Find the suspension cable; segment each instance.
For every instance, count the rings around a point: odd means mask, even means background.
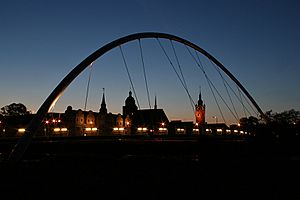
[[[173,44],[172,40],[170,40],[171,45],[173,50],[173,52],[175,56],[176,61],[181,75],[183,82],[186,88],[187,88],[187,85],[185,80],[183,74],[180,63],[179,62],[178,56],[177,56],[174,45]]]
[[[159,44],[159,45],[163,51],[169,62],[175,72],[177,76],[180,81],[180,82],[184,88],[190,100],[191,106],[194,113],[195,109],[195,107],[194,109],[195,104],[192,99],[186,87],[185,88],[185,83],[184,85],[183,81],[175,68],[173,63],[172,62],[170,58],[166,52],[159,39],[157,38],[156,38]]]
[[[254,109],[253,105],[249,102],[249,99],[245,97],[244,93],[241,93],[242,97],[246,100],[247,103],[255,114],[258,116],[259,116],[259,115],[258,111]],[[247,108],[248,113],[251,115],[251,114],[248,110]]]
[[[246,110],[250,116],[251,115],[250,111],[247,108],[246,106],[245,108],[241,95],[242,94],[244,93],[241,93],[239,88],[237,85],[237,89],[240,93],[239,97],[234,90],[226,80],[224,77],[224,80],[226,84],[230,89],[233,94],[234,94],[236,98],[242,106],[245,112]],[[243,96],[246,100],[247,102],[248,104],[254,112],[256,114],[257,114],[257,110],[256,112],[253,107],[249,102],[250,101],[247,101],[247,100],[248,99]],[[219,70],[215,65],[214,65],[217,70]]]
[[[247,115],[244,104],[242,98],[240,89],[238,87],[238,90],[241,101],[243,108],[243,112],[244,110],[245,117],[247,117]]]
[[[219,94],[212,82],[210,80],[206,73],[202,64],[201,60],[198,61],[200,61],[198,64],[198,62],[194,56],[191,52],[189,48],[188,49],[186,45],[185,46],[189,53],[192,57],[196,63],[199,68],[200,68],[204,75],[208,83],[210,89],[213,95],[215,102],[217,105],[218,109],[225,124],[226,124],[226,121],[222,111],[216,97],[214,92],[213,89],[215,89],[218,94]],[[212,88],[212,86],[213,86],[213,88]],[[221,98],[222,100],[222,97]]]
[[[85,102],[84,107],[84,111],[86,111],[87,104],[89,92],[90,84],[90,79],[91,79],[93,62],[90,64],[90,72],[89,73],[87,86],[86,93]]]
[[[239,93],[239,98],[237,95],[230,85],[229,84],[224,77],[220,72],[220,69],[209,59],[211,63],[219,73],[222,79],[224,84],[225,84],[230,88],[233,93],[237,98],[243,107],[245,113],[247,111],[250,116],[251,114],[251,113],[244,104],[242,98],[243,97],[246,101],[249,106],[256,115],[258,115],[258,112],[253,108],[253,104],[252,106],[249,101],[245,96],[243,92],[242,94],[240,90],[237,86]],[[229,96],[230,100],[237,115],[238,116],[237,112],[236,111],[235,107],[233,103],[230,94]],[[225,86],[226,89],[229,94],[227,87]]]
[[[174,55],[176,59],[177,64],[182,78],[184,84],[187,91],[190,102],[191,103],[193,108],[194,108],[195,104],[192,98],[191,97],[190,93],[188,89],[187,84],[184,77],[182,70],[182,68],[177,55],[175,48],[173,44],[173,42],[171,39],[170,41],[173,51]]]
[[[230,94],[229,93],[228,89],[226,85],[226,81],[222,74],[221,73],[219,68],[214,64],[213,63],[210,59],[209,59],[212,66],[214,66],[214,67],[219,74],[222,80],[224,86],[226,90],[226,92],[229,98],[235,114],[236,114],[236,116],[239,120],[239,116],[234,105]],[[196,54],[199,60],[200,60],[198,54]]]
[[[145,68],[143,53],[142,49],[141,40],[139,39],[138,38],[140,51],[141,58],[143,69],[143,71],[145,83],[147,93],[149,108],[151,109],[150,97],[149,92],[148,86],[146,73]]]
[[[235,117],[237,121],[239,118],[239,117],[237,113],[234,105],[232,101],[231,95],[229,95],[229,91],[228,91],[227,87],[228,86],[231,90],[233,94],[234,94],[241,104],[243,108],[243,110],[245,114],[246,117],[247,115],[246,113],[247,111],[250,116],[251,114],[251,113],[244,104],[242,98],[243,96],[244,98],[252,110],[256,115],[258,115],[257,111],[255,111],[253,107],[245,97],[241,91],[240,90],[238,86],[237,88],[239,93],[239,97],[229,84],[224,77],[220,72],[220,70],[214,65],[210,59],[209,59],[211,63],[216,69],[219,73],[222,78],[223,82],[224,80],[223,84],[227,84],[228,85],[224,85],[228,94],[232,104],[237,117]],[[233,112],[229,108],[224,100],[223,101],[227,107],[233,115],[234,116]],[[199,61],[201,60],[199,58],[197,52],[196,53]],[[223,97],[219,94],[219,95],[221,98]]]
[[[134,93],[134,95],[137,101],[138,107],[140,110],[140,107],[138,99],[136,95],[136,94],[132,80],[131,76],[130,75],[129,71],[125,58],[121,45],[119,47],[123,60],[127,73],[130,83]]]

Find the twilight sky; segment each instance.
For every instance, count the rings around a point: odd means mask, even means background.
[[[209,1],[193,0],[128,0],[124,1],[110,0],[87,0],[83,1],[71,0],[51,0],[47,1],[29,0],[2,0],[0,4],[0,66],[1,72],[0,97],[0,108],[13,102],[20,102],[27,106],[29,110],[35,112],[58,83],[78,64],[90,54],[102,46],[114,40],[132,33],[150,31],[169,33],[186,39],[198,45],[216,57],[246,88],[264,111],[271,110],[278,112],[290,109],[300,110],[300,57],[300,0],[213,0]],[[119,50],[115,49],[95,62],[91,79],[91,87],[88,105],[88,109],[98,111],[102,93],[102,88],[106,88],[106,94],[108,110],[114,113],[120,112],[130,86]],[[159,106],[165,108],[170,118],[192,119],[185,112],[173,113],[169,110],[176,110],[180,105],[182,99],[175,96],[177,89],[171,89],[173,84],[167,82],[170,71],[160,69],[152,73],[163,79],[163,83],[157,83],[153,80],[150,91],[153,105],[156,93]],[[85,71],[67,90],[53,111],[64,111],[67,105],[71,105],[76,109],[83,108],[88,75],[89,71]],[[128,59],[128,65],[133,66],[130,57],[139,56],[138,43],[125,45],[123,50]],[[192,94],[196,101],[199,90],[199,85],[193,87]],[[145,56],[146,65],[158,65],[154,60]],[[148,50],[144,49],[145,53],[156,54],[156,50],[149,44]],[[204,91],[203,98],[205,102],[211,101],[205,97],[205,89],[200,89]],[[164,91],[174,91],[169,94],[163,97]],[[158,88],[162,85],[166,86],[161,92]],[[142,107],[147,107],[147,100],[144,101]],[[207,121],[214,120],[209,115]],[[137,86],[140,81],[136,78]],[[182,96],[186,97],[183,90]]]

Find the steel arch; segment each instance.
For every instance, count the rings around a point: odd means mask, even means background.
[[[200,47],[193,43],[180,37],[165,33],[151,32],[143,32],[129,35],[115,40],[103,46],[90,55],[79,64],[61,81],[44,102],[39,109],[34,117],[29,124],[25,133],[19,140],[11,152],[9,159],[11,161],[19,161],[26,150],[42,121],[45,116],[61,95],[66,88],[70,85],[72,81],[92,63],[97,59],[110,50],[123,44],[134,40],[148,38],[159,38],[173,40],[188,46],[192,48],[201,53],[213,62],[225,73],[233,80],[248,98],[255,107],[261,116],[265,118],[265,116],[263,112],[256,102],[248,92],[238,80],[225,68],[223,64],[206,51]]]

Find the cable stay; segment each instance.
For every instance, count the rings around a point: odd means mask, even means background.
[[[231,92],[235,95],[236,98],[243,107],[243,110],[244,108],[246,112],[247,111],[249,115],[251,115],[250,111],[247,109],[248,108],[244,106],[243,101],[240,95],[239,97],[234,90],[226,80],[222,74],[220,72],[221,77],[223,77],[223,79],[226,85],[230,88]],[[255,108],[254,110],[253,105],[251,105],[249,101],[247,101],[248,105],[249,105],[256,115],[257,115],[257,111],[255,111]],[[209,61],[214,65],[216,69],[217,70],[219,70],[220,71],[218,67],[216,67],[215,64],[213,64],[211,60]],[[239,87],[237,86],[238,91],[241,93]],[[242,92],[243,97],[247,100],[247,98],[245,98],[243,93]]]
[[[233,103],[233,101],[226,85],[227,84],[228,84],[227,82],[221,73],[219,68],[209,59],[211,64],[211,66],[212,64],[220,76],[222,80],[222,82],[225,88],[227,94],[229,98],[233,109],[235,114],[238,119],[240,118]],[[198,57],[197,51],[196,53],[198,60],[200,60],[199,55]]]
[[[233,108],[238,120],[240,118],[233,103],[232,98],[228,90],[228,86],[237,99],[241,104],[243,108],[245,115],[246,116],[247,116],[246,111],[250,116],[251,114],[251,113],[244,104],[242,98],[243,96],[249,106],[256,115],[258,116],[258,112],[256,111],[255,110],[247,98],[245,98],[245,95],[241,92],[239,87],[237,87],[237,88],[239,92],[239,97],[236,93],[220,72],[220,70],[209,58],[210,62],[218,72],[221,77],[222,80],[225,88],[228,95]],[[200,60],[198,55],[196,51],[196,54],[198,58],[198,60]]]
[[[89,92],[90,85],[90,81],[92,72],[92,69],[93,61],[90,65],[90,69],[89,73],[87,86],[86,93],[85,102],[84,107],[84,111],[86,111],[87,104]]]
[[[179,62],[178,56],[177,56],[174,45],[173,44],[172,40],[170,40],[171,45],[173,50],[174,55],[176,59],[176,60],[180,73],[181,76],[185,87],[187,88],[187,85],[184,77],[183,74],[180,63]]]
[[[233,107],[235,112],[236,112],[237,116],[238,116],[238,115],[235,108],[234,104],[233,104],[231,96],[230,97],[229,92],[226,86],[227,85],[235,95],[243,107],[243,110],[244,108],[246,112],[247,111],[250,116],[251,114],[251,113],[247,108],[246,106],[245,108],[242,98],[243,96],[249,106],[256,115],[258,115],[258,113],[253,107],[253,106],[245,96],[242,92],[241,94],[240,88],[237,87],[240,94],[240,97],[238,97],[234,90],[232,88],[220,72],[220,69],[209,59],[211,64],[213,65],[220,75],[222,79],[224,84],[227,84],[225,85],[224,85],[228,94]]]
[[[241,101],[243,108],[243,112],[244,110],[245,117],[247,117],[246,109],[245,108],[242,98],[240,89],[238,87],[238,90]]]
[[[187,88],[185,83],[184,82],[181,78],[174,66],[174,65],[171,60],[167,53],[166,52],[159,39],[157,38],[156,38],[159,44],[159,45],[163,51],[165,56],[166,56],[169,62],[177,76],[180,81],[180,82],[185,90],[188,96],[188,97],[190,100],[191,106],[194,113],[195,111],[195,104]]]
[[[189,91],[188,87],[183,74],[181,64],[180,65],[179,60],[177,54],[175,50],[175,48],[173,44],[173,42],[171,39],[170,41],[173,51],[174,55],[176,59],[177,64],[182,78],[184,84],[187,91],[188,96],[191,104],[193,108],[193,111],[195,111],[195,103],[192,98]]]
[[[186,47],[189,53],[193,58],[197,64],[197,66],[201,69],[205,76],[205,77],[207,80],[209,84],[210,88],[211,88],[211,86],[213,87],[223,102],[226,106],[227,108],[235,119],[238,120],[237,116],[234,113],[228,105],[222,96],[216,88],[205,72],[204,68],[200,59],[198,57],[199,61],[199,63],[189,49]],[[219,106],[217,102],[214,94],[212,90],[212,88],[211,90],[212,92],[216,102],[218,106],[218,108],[220,107]],[[220,110],[219,110],[220,112],[221,113],[223,112]],[[223,118],[223,115],[221,114],[222,116]],[[224,118],[223,119],[225,122]]]
[[[259,116],[259,114],[257,110],[255,110],[253,106],[245,96],[244,93],[241,93],[241,96],[245,99],[247,103],[250,107],[252,111],[257,115],[255,116]],[[249,111],[248,110],[247,108],[247,112],[251,115]]]
[[[222,118],[225,124],[226,124],[226,121],[222,111],[216,97],[214,92],[213,89],[213,88],[214,88],[219,95],[219,93],[218,92],[211,81],[210,80],[206,73],[202,64],[201,60],[198,61],[200,61],[200,65],[198,62],[191,52],[187,47],[186,44],[185,46],[187,49],[189,53],[192,57],[196,63],[199,68],[200,68],[204,75],[208,83],[210,89],[213,95],[214,99],[219,111]],[[213,87],[212,89],[212,85]],[[222,97],[221,98],[222,100]]]
[[[149,107],[151,109],[150,95],[149,92],[147,79],[145,67],[143,53],[142,48],[141,41],[142,40],[138,39],[139,43],[140,52],[142,64],[144,77],[146,90],[147,91],[147,95]]]
[[[125,58],[121,45],[119,47],[121,53],[125,68],[126,68],[127,73],[131,86],[133,90],[134,95],[137,101],[138,108],[140,109],[139,101],[138,100],[135,90],[132,80],[131,76],[130,75],[129,71]]]

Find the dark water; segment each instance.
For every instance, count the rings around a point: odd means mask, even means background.
[[[254,143],[242,140],[214,140],[206,139],[202,140],[152,139],[148,140],[122,139],[100,140],[78,139],[38,141],[31,145],[21,163],[12,165],[2,162],[1,167],[1,181],[0,190],[2,195],[8,195],[13,199],[51,199],[56,198],[117,199],[215,199],[300,199],[299,174],[300,167],[297,155],[284,145],[261,143]]]

